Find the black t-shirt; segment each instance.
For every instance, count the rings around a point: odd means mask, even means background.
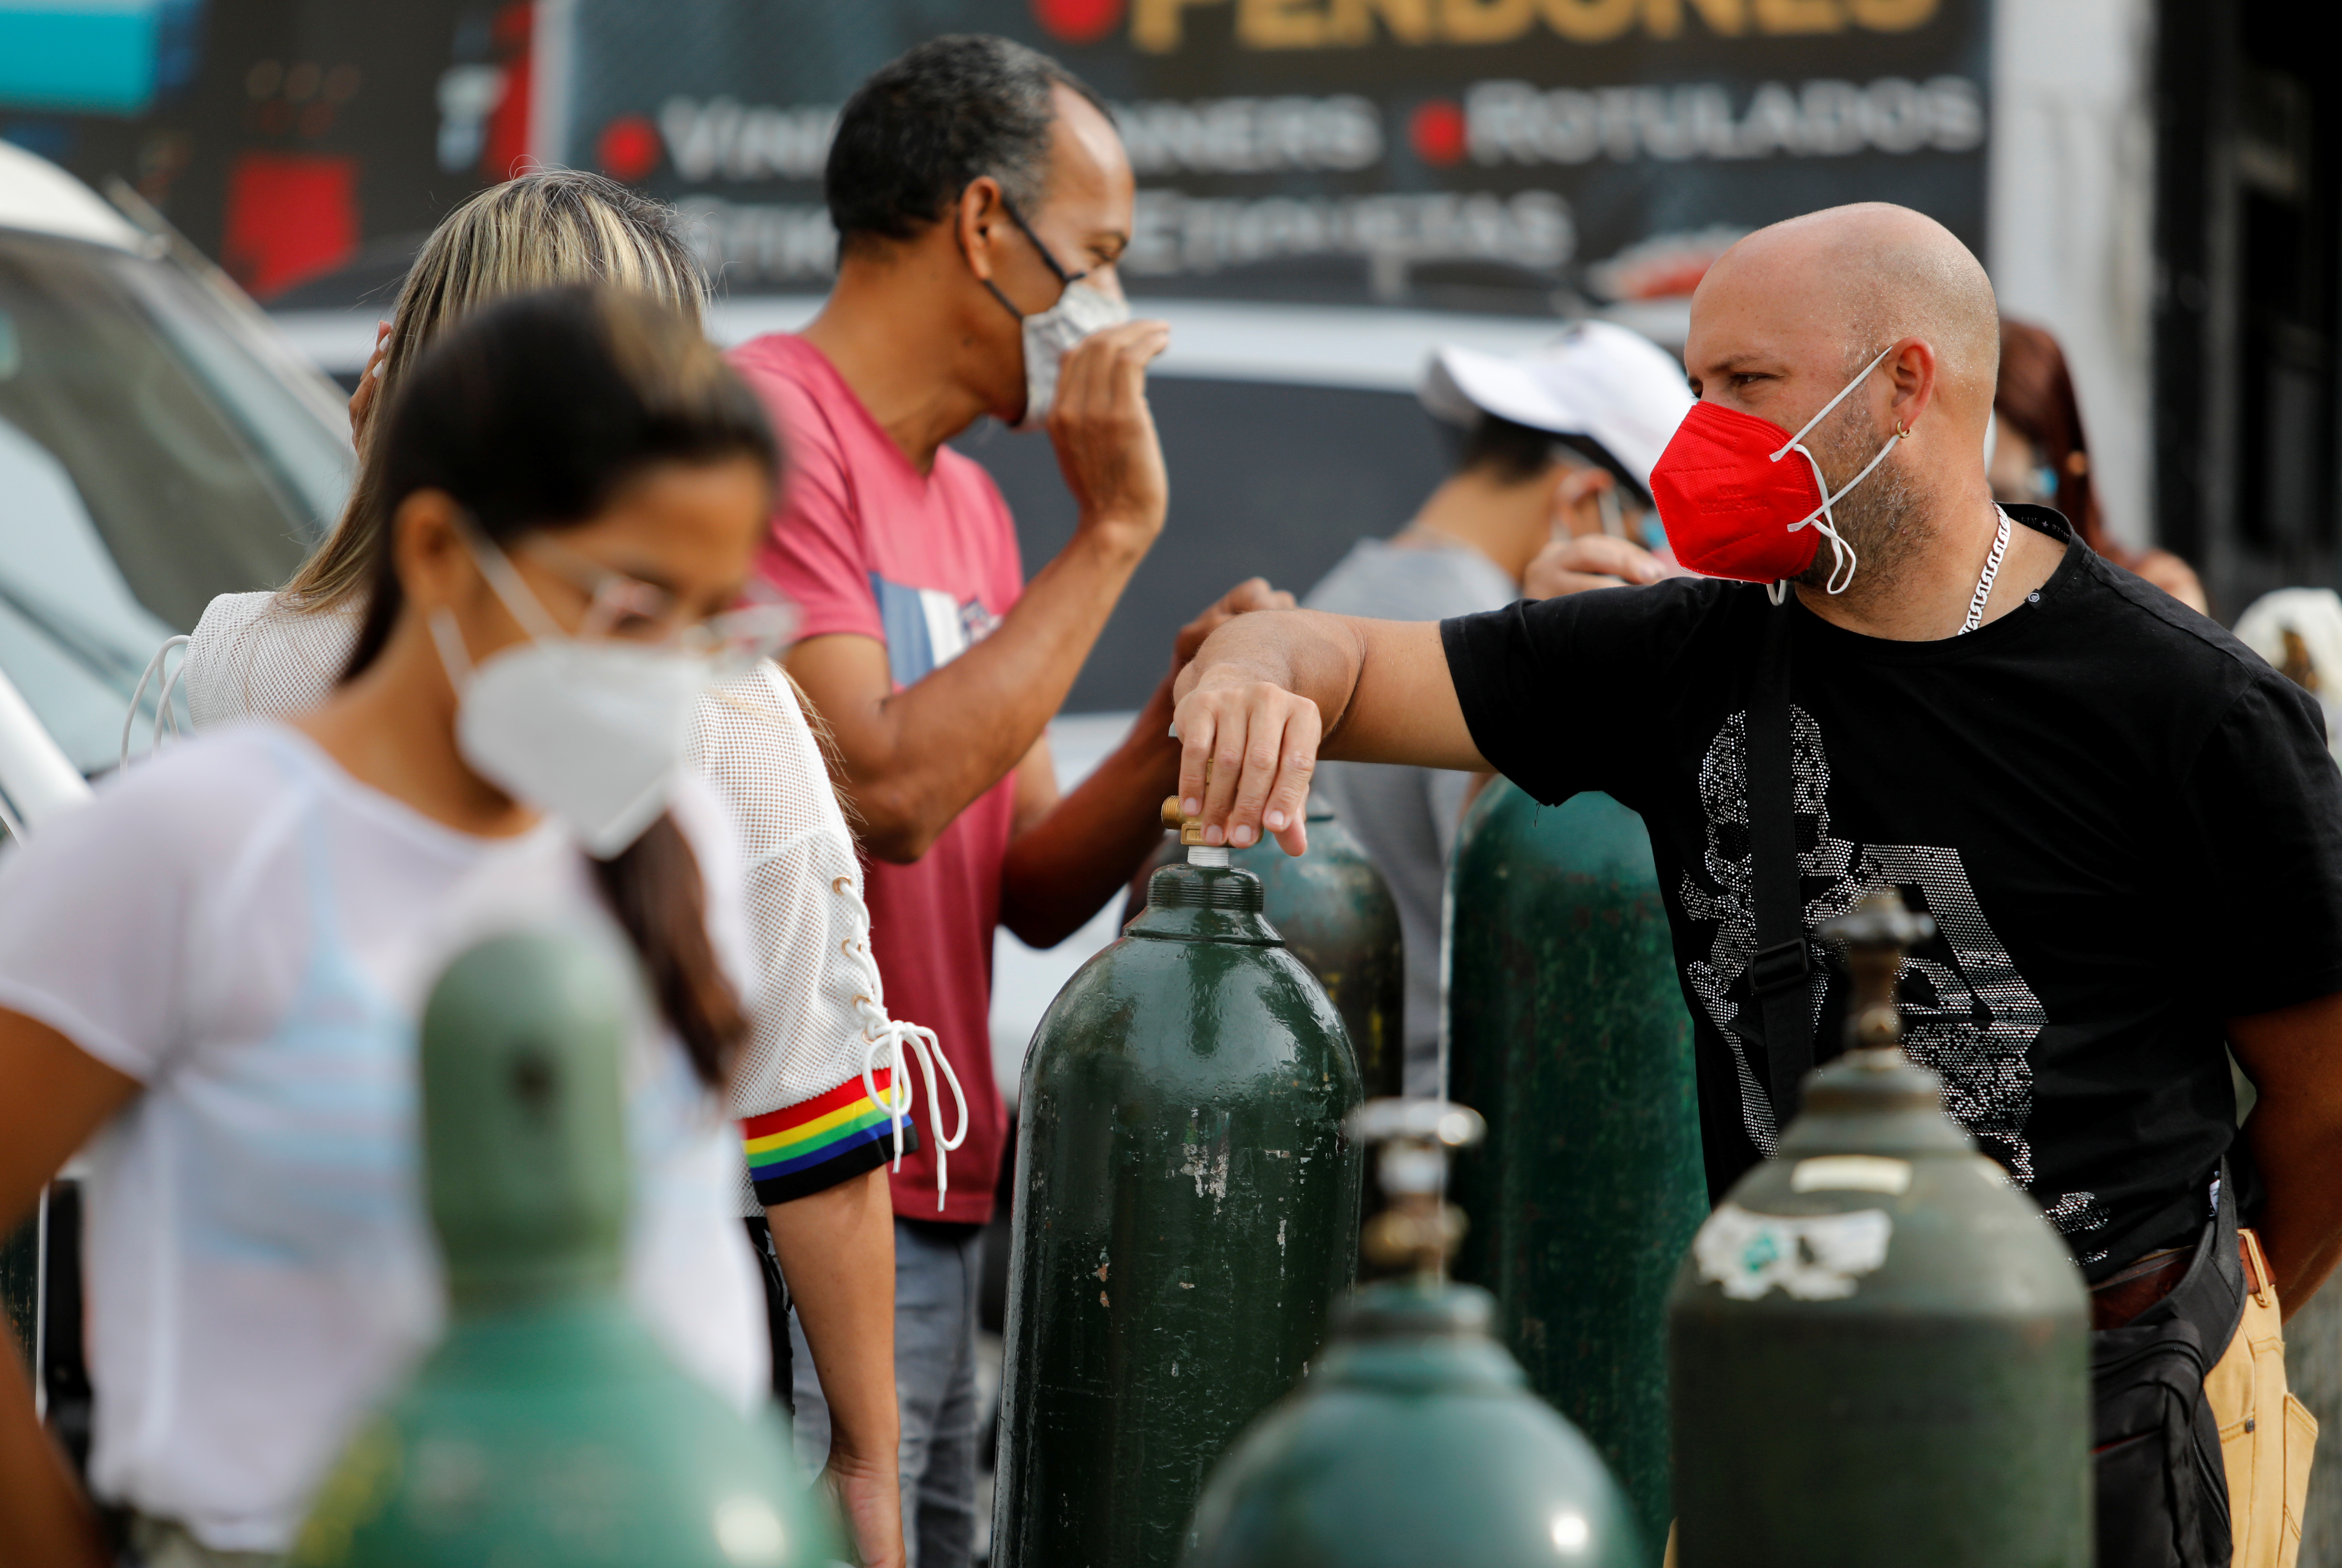
[[[2198,1232],[2208,1179],[2236,1131],[2222,1023],[2342,991],[2342,787],[2315,703],[2223,630],[2095,555],[2047,508],[2010,506],[2017,520],[2068,543],[2065,561],[2027,604],[1970,634],[1929,643],[1875,640],[1828,624],[1791,599],[1795,794],[1807,933],[1882,883],[1935,918],[1938,934],[1913,954],[1902,981],[1907,1049],[1945,1078],[1947,1109],[2041,1203],[2093,1279]],[[1443,623],[1445,651],[1473,739],[1490,762],[1540,802],[1602,790],[1640,813],[1649,828],[1695,1034],[1707,1179],[1715,1198],[1776,1145],[1758,1009],[1750,1006],[1753,949],[1744,735],[1768,599],[1756,584],[1688,578],[1552,599]],[[1841,1051],[1847,978],[1841,963],[1809,934],[1819,1060]]]

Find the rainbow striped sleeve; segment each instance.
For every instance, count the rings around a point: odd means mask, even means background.
[[[831,1091],[798,1104],[744,1120],[741,1124],[749,1174],[759,1202],[769,1206],[810,1195],[891,1160],[895,1154],[894,1128],[886,1109],[867,1094],[859,1076]],[[890,1070],[877,1069],[872,1075],[882,1100],[890,1095]],[[917,1134],[906,1118],[903,1124],[906,1154],[917,1148]]]

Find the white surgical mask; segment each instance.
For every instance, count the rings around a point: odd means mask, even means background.
[[[1131,314],[1126,300],[1100,289],[1085,280],[1067,283],[1057,303],[1046,311],[1021,317],[1027,393],[1026,410],[1016,428],[1025,432],[1041,428],[1051,407],[1063,360],[1075,346],[1101,329],[1127,321]]]
[[[1100,330],[1127,321],[1131,315],[1126,300],[1087,281],[1090,274],[1067,272],[1003,193],[1003,208],[1063,286],[1059,299],[1047,310],[1026,315],[989,279],[983,280],[986,288],[1021,324],[1027,394],[1025,414],[1014,428],[1026,432],[1041,429],[1050,411],[1063,360],[1075,346]]]
[[[500,549],[466,529],[466,542],[492,588],[531,636],[475,666],[453,615],[444,608],[434,612],[428,624],[459,702],[456,737],[459,753],[477,773],[521,802],[568,823],[591,855],[606,860],[626,848],[663,813],[686,754],[695,700],[714,679],[709,660],[677,649],[615,639],[571,637],[560,631]]]

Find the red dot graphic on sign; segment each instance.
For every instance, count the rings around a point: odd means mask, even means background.
[[[1032,0],[1032,9],[1038,23],[1051,36],[1065,43],[1084,45],[1098,43],[1116,31],[1125,15],[1125,0]]]
[[[1452,100],[1437,99],[1423,103],[1414,110],[1409,125],[1409,140],[1416,153],[1427,164],[1443,166],[1458,163],[1464,156],[1466,145],[1466,120],[1459,105]]]
[[[598,139],[596,155],[600,169],[623,183],[635,183],[654,171],[663,152],[660,135],[650,117],[637,114],[620,116],[606,125]]]

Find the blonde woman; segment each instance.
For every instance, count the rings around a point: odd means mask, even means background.
[[[692,759],[738,823],[758,981],[748,1009],[752,1030],[727,1078],[727,1106],[740,1123],[746,1156],[741,1208],[765,1266],[776,1392],[788,1389],[786,1312],[793,1303],[835,1423],[826,1473],[850,1521],[864,1563],[902,1562],[893,1337],[893,1220],[884,1166],[917,1139],[908,1122],[904,1051],[919,1064],[930,1135],[948,1150],[966,1131],[946,1137],[941,1108],[959,1089],[924,1032],[889,1021],[869,944],[859,861],[805,709],[787,676],[769,660],[701,699],[695,716]],[[334,532],[285,588],[216,598],[194,631],[182,680],[198,729],[246,716],[296,714],[322,702],[342,674],[365,619],[379,508],[375,412],[393,400],[412,365],[452,323],[495,298],[552,285],[596,282],[655,297],[699,325],[706,286],[672,209],[596,175],[557,170],[525,175],[476,195],[443,221],[416,258],[351,404],[360,467],[348,509]]]
[[[416,364],[412,394],[389,409],[367,623],[328,701],[296,718],[223,725],[104,785],[0,864],[0,1225],[16,1223],[72,1151],[88,1149],[84,1247],[95,1493],[125,1515],[132,1563],[145,1568],[266,1568],[291,1546],[321,1468],[434,1337],[442,1309],[417,1171],[415,1044],[423,999],[447,960],[483,934],[555,924],[638,966],[649,1002],[628,1046],[625,1164],[633,1199],[623,1288],[646,1325],[683,1366],[746,1409],[768,1379],[761,1293],[736,1222],[737,1163],[717,1094],[749,1030],[742,892],[722,813],[700,781],[658,766],[696,682],[763,638],[730,609],[750,571],[778,464],[761,407],[697,332],[636,296],[573,289],[528,295],[478,314]],[[0,1560],[76,1568],[98,1560],[89,1513],[45,1448],[14,1345],[0,1333]],[[609,694],[649,669],[666,683],[651,722],[616,736],[603,719]],[[576,785],[616,772],[656,779],[610,813]],[[520,691],[531,729],[489,752],[475,737]],[[631,619],[604,614],[613,584],[636,590]],[[555,389],[523,418],[521,395],[551,381]]]

